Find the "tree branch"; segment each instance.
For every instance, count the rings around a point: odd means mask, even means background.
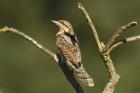
[[[66,62],[67,61],[63,59],[57,54],[56,56],[56,54],[52,52],[48,49],[44,47],[35,40],[29,36],[24,33],[17,30],[17,29],[7,27],[3,27],[5,28],[0,29],[0,33],[5,32],[11,32],[19,36],[20,36],[28,41],[34,45],[46,54],[48,55],[56,61],[59,65],[67,79],[74,89],[75,89],[76,93],[84,93],[83,89],[82,88],[76,79],[74,75],[72,70],[67,66]]]
[[[109,51],[107,50],[114,44],[116,40],[122,33],[126,31],[130,28],[136,25],[138,23],[135,21],[133,21],[123,26],[116,31],[109,40],[106,45],[105,51]]]
[[[106,50],[104,49],[106,48],[103,42],[100,42],[97,31],[96,32],[95,26],[94,26],[92,21],[89,15],[86,10],[81,3],[78,3],[78,6],[80,10],[81,10],[88,22],[88,23],[92,30],[94,38],[95,38],[97,46],[98,46],[98,49],[102,59],[103,59],[105,65],[108,71],[109,75],[109,79],[107,83],[102,92],[103,93],[113,93],[118,82],[119,76],[116,72],[115,68],[112,61],[110,57],[110,54],[102,50]],[[116,35],[114,37],[113,35],[113,41],[111,37],[111,43],[114,42],[114,39],[116,39]],[[120,33],[120,32],[119,30],[116,34]]]
[[[140,36],[136,36],[124,39],[119,41],[120,42],[115,43],[117,39],[123,32],[128,31],[126,30],[136,25],[138,23],[135,21],[133,21],[129,23],[128,24],[123,26],[116,31],[109,40],[104,49],[104,51],[105,52],[101,53],[104,59],[105,65],[106,65],[108,70],[110,74],[109,75],[109,80],[102,93],[113,93],[115,89],[115,87],[117,84],[120,77],[116,72],[109,54],[110,54],[111,51],[116,47],[125,43],[138,40],[140,39]]]
[[[108,53],[109,53],[114,49],[119,46],[126,43],[135,41],[140,40],[140,35],[136,35],[138,36],[134,36],[130,37],[120,40],[114,44],[108,49]]]
[[[120,77],[116,72],[115,68],[113,64],[112,59],[111,59],[109,54],[106,54],[102,53],[102,58],[103,56],[104,63],[107,69],[109,74],[109,78],[107,83],[102,92],[103,93],[113,93],[115,90],[115,88],[117,84]]]
[[[48,49],[44,47],[35,40],[29,36],[25,34],[24,33],[17,30],[17,29],[7,27],[3,27],[5,28],[0,29],[0,32],[10,32],[14,33],[19,36],[20,36],[25,39],[32,43],[34,45],[46,54],[47,54],[51,57],[57,62],[58,62],[58,58],[57,58],[56,54],[55,54]]]
[[[93,33],[97,46],[100,52],[101,50],[102,52],[102,46],[100,41],[99,38],[98,34],[94,25],[89,15],[83,5],[79,2],[78,5],[78,7],[84,15]]]

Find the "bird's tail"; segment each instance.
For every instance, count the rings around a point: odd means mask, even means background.
[[[75,73],[76,74],[78,79],[80,80],[78,81],[82,81],[80,82],[87,86],[89,87],[93,87],[94,85],[93,79],[91,78],[89,74],[88,74],[82,64],[80,67],[76,69],[75,67],[74,71]]]

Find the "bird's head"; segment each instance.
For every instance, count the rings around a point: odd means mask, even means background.
[[[75,35],[74,34],[72,26],[69,22],[65,20],[61,20],[57,21],[52,20],[52,22],[54,22],[58,27],[59,25],[60,30],[59,31],[56,35],[59,35],[67,33],[71,35]]]

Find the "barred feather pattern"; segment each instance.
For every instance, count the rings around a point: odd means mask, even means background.
[[[94,83],[92,79],[86,71],[84,67],[83,66],[82,64],[81,67],[77,69],[78,68],[74,69],[74,70],[79,80],[80,81],[82,81],[80,82],[84,84],[89,87],[95,86],[94,85]]]
[[[80,49],[78,43],[78,41],[75,42],[75,44],[73,44],[70,38],[71,37],[69,37],[65,35],[58,35],[56,38],[56,44],[59,50],[59,53],[64,56],[67,61],[68,66],[74,70],[74,72],[79,80],[80,82],[89,87],[95,86],[94,85],[94,83],[92,79],[88,74],[83,66],[81,62],[81,56]]]

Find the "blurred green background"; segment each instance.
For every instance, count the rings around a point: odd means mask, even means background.
[[[92,35],[89,27],[86,21],[81,13],[78,9],[76,0],[0,0],[0,27],[6,26],[13,27],[29,35],[51,50],[57,53],[57,49],[55,43],[55,35],[58,31],[58,27],[49,20],[53,20],[64,19],[71,22],[73,26],[79,41],[82,53],[82,61],[90,75],[94,78],[95,83],[95,87],[91,88],[84,87],[86,93],[101,93],[101,92],[107,81],[108,76],[104,65],[98,53],[95,41]],[[10,33],[1,33],[0,36],[0,93],[63,93],[75,93],[73,89],[64,76],[57,63],[34,46],[25,40],[14,35]],[[134,20],[140,21],[140,0],[80,0],[84,5],[93,19],[99,34],[102,41],[106,42],[115,31],[122,25]],[[117,87],[115,93],[140,93],[140,70],[139,72],[140,64],[140,41],[136,41],[122,46],[114,50],[111,54],[113,60],[117,71],[120,74],[121,78]],[[136,26],[120,37],[123,38],[135,35],[140,34],[140,23]]]

